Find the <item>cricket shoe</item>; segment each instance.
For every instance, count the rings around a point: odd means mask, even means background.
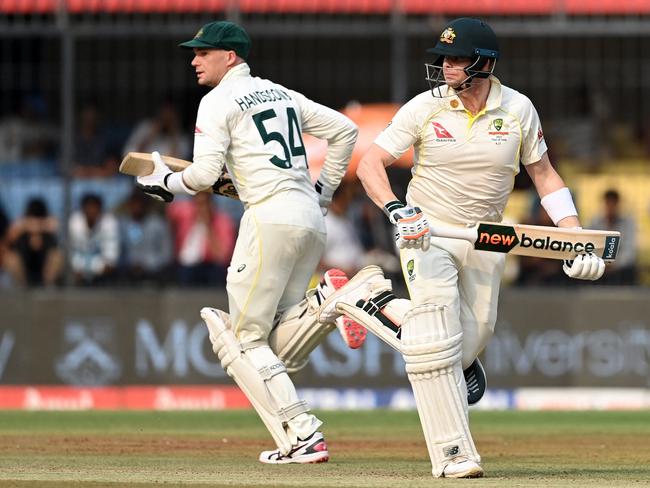
[[[378,266],[370,265],[360,270],[355,276],[349,280],[341,270],[328,270],[324,275],[323,279],[314,292],[319,305],[318,318],[319,323],[334,323],[341,313],[336,310],[337,302],[343,302],[355,305],[360,300],[367,300],[379,292],[392,289],[390,280],[385,279],[382,270]]]
[[[470,366],[463,371],[467,388],[467,399],[468,405],[474,405],[483,397],[486,390],[487,384],[486,373],[479,359],[477,357]]]
[[[325,272],[321,281],[315,290],[315,296],[321,310],[323,305],[331,295],[349,283],[347,275],[341,270],[334,268]],[[352,349],[356,349],[362,346],[365,341],[367,331],[365,327],[348,317],[343,316],[339,316],[334,320],[338,330],[347,346]]]
[[[481,466],[475,462],[461,457],[450,461],[445,467],[443,471],[442,477],[449,478],[479,478],[484,476],[484,472]]]
[[[336,319],[336,325],[339,332],[349,348],[356,349],[362,346],[365,341],[367,334],[367,329],[362,325],[347,316],[343,315]]]
[[[259,455],[259,461],[266,464],[289,464],[294,463],[301,464],[320,463],[329,461],[329,453],[322,432],[316,432],[304,440],[299,440],[297,446],[296,444],[288,454],[284,455],[278,450],[264,451]]]

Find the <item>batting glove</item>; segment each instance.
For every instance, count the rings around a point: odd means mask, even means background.
[[[326,186],[319,180],[315,184],[315,189],[318,195],[319,201],[319,205],[321,209],[323,216],[327,215],[332,199],[335,189],[330,188]]]
[[[167,180],[173,173],[164,163],[159,153],[155,150],[152,154],[152,158],[154,165],[154,170],[149,176],[140,176],[136,178],[136,186],[153,198],[160,201],[169,202],[173,200],[174,196],[167,185]]]
[[[384,207],[384,211],[387,215],[391,223],[396,226],[396,232],[395,236],[397,245],[400,249],[407,248],[420,248],[424,251],[428,250],[430,246],[430,232],[429,223],[419,207],[412,207],[404,204],[396,200],[387,203]]]
[[[605,270],[605,264],[602,258],[599,257],[592,253],[589,253],[580,255],[573,260],[564,260],[563,271],[571,278],[585,280],[597,280],[602,276]]]

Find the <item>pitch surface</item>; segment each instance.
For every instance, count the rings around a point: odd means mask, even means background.
[[[466,485],[495,487],[626,486],[648,486],[650,479],[650,412],[472,412],[471,421],[487,477],[480,480],[433,480],[416,412],[367,411],[359,412],[321,412],[332,460],[327,464],[299,466],[268,466],[256,462],[258,452],[271,447],[270,438],[252,411],[229,412],[0,412],[0,486],[90,487],[111,486],[149,487],[164,484],[168,486],[329,487],[410,487]]]

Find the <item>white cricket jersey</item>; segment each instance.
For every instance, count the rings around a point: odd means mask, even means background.
[[[398,159],[411,145],[415,146],[413,176],[408,188],[407,200],[410,205],[419,207],[428,215],[439,221],[462,224],[484,221],[501,221],[508,198],[512,190],[520,162],[525,165],[539,161],[547,149],[538,115],[530,100],[518,92],[501,84],[493,75],[485,109],[473,117],[464,107],[458,96],[434,98],[430,91],[418,95],[403,106],[393,118],[390,125],[376,138],[375,143]]]
[[[345,173],[356,138],[357,128],[348,118],[336,111],[311,101],[301,94],[265,79],[251,76],[249,67],[246,63],[233,67],[217,86],[202,98],[198,111],[195,133],[193,164],[186,170],[188,182],[200,180],[205,185],[211,184],[205,177],[205,172],[209,172],[212,183],[220,176],[225,164],[242,201],[246,207],[266,200],[275,195],[288,192],[300,199],[305,196],[314,201],[318,199],[307,168],[307,159],[301,133],[305,132],[328,141],[328,153],[319,178],[325,185],[335,189]]]

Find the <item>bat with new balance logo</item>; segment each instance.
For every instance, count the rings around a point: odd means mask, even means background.
[[[129,152],[124,158],[119,167],[119,172],[125,174],[133,176],[147,176],[153,172],[154,166],[151,153]],[[216,194],[239,200],[239,196],[230,176],[228,173],[224,172],[211,188],[204,190]],[[162,155],[162,160],[172,171],[177,172],[181,171],[193,163],[182,159]]]
[[[463,239],[472,243],[475,249],[480,250],[536,257],[556,259],[574,259],[577,255],[591,252],[602,258],[606,262],[614,262],[617,253],[620,239],[620,232],[611,231],[565,228],[519,224],[505,224],[481,222],[474,227],[460,228],[437,226],[430,227],[432,236]]]

